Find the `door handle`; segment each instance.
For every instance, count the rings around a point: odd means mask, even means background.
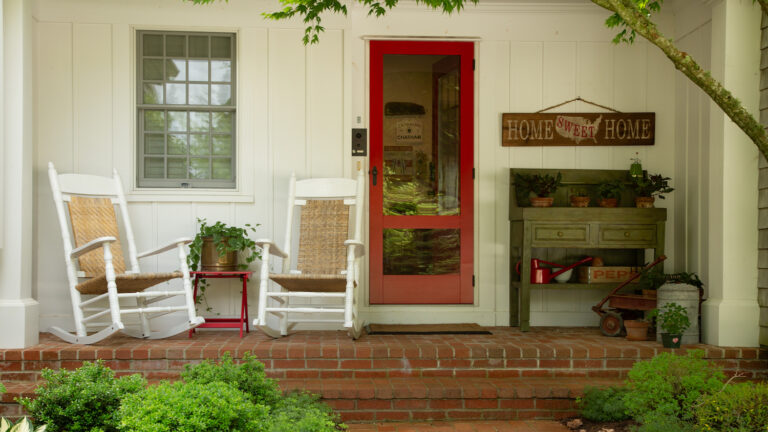
[[[375,186],[376,186],[377,182],[377,178],[378,172],[376,166],[374,166],[371,171],[372,177],[372,185]]]

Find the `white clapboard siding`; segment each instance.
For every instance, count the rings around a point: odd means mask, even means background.
[[[694,130],[685,130],[683,143],[678,142],[675,116],[704,100],[686,92],[687,103],[675,106],[675,71],[655,48],[639,40],[632,46],[610,44],[613,31],[604,28],[605,11],[588,3],[530,4],[499,2],[470,7],[451,17],[416,6],[401,6],[382,20],[367,16],[364,9],[351,4],[349,18],[328,15],[320,44],[304,47],[302,23],[264,21],[260,15],[272,3],[237,0],[199,7],[176,0],[132,0],[108,2],[96,8],[81,0],[38,0],[36,10],[36,217],[35,282],[41,306],[41,327],[71,325],[65,281],[58,230],[44,169],[49,160],[61,171],[105,175],[117,168],[129,190],[129,205],[139,250],[149,249],[170,238],[194,235],[198,218],[241,225],[258,224],[256,237],[284,240],[288,177],[294,171],[299,178],[353,176],[359,161],[366,170],[366,159],[350,156],[350,127],[368,127],[368,57],[366,40],[373,36],[462,36],[476,41],[475,110],[475,304],[466,306],[367,306],[367,264],[362,266],[360,315],[368,322],[477,322],[484,325],[509,324],[509,246],[508,201],[510,168],[565,168],[626,169],[637,152],[645,168],[677,179],[681,169],[688,195],[684,204],[677,203],[678,190],[660,205],[669,207],[667,255],[672,266],[678,249],[687,251],[686,264],[707,262],[699,249],[707,240],[696,233],[685,235],[684,213],[699,212],[692,225],[700,232],[705,223],[704,159],[692,150],[691,135],[705,133],[705,110],[685,111]],[[234,191],[170,193],[135,191],[135,29],[222,31],[237,33],[238,189]],[[654,147],[575,148],[501,148],[500,114],[504,112],[533,112],[578,96],[625,111],[657,111],[657,139]],[[602,289],[567,291],[553,286],[531,290],[532,325],[594,325],[598,317],[588,309],[606,294]],[[207,297],[216,314],[238,314],[240,291],[239,281],[213,281]],[[144,270],[170,270],[175,257],[166,255],[142,261]],[[556,108],[555,112],[598,111],[595,107],[578,103]],[[256,312],[256,278],[249,285],[250,311]],[[680,162],[690,152],[696,161]]]

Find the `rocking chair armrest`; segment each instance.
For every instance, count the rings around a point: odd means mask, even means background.
[[[154,255],[165,252],[171,250],[176,249],[178,245],[186,245],[192,242],[194,239],[184,237],[186,238],[178,238],[167,244],[159,247],[153,250],[146,251],[138,254],[136,258],[142,258]]]
[[[268,239],[259,239],[255,241],[256,245],[263,248],[265,245],[269,245],[269,253],[276,256],[283,258],[287,258],[288,254],[283,251],[278,247],[276,243]]]
[[[365,245],[361,241],[355,240],[347,240],[344,242],[345,246],[350,246],[354,247],[355,257],[360,257],[364,256],[365,252]]]
[[[87,243],[81,246],[74,249],[70,252],[70,258],[76,258],[90,251],[103,246],[106,243],[110,243],[118,241],[115,237],[109,236],[105,236],[94,239]]]

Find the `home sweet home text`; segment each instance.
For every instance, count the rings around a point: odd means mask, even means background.
[[[503,113],[502,118],[502,146],[610,146],[653,145],[655,137],[655,113]]]

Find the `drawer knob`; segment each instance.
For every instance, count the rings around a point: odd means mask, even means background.
[[[624,235],[625,237],[629,238],[631,234],[629,233],[631,232],[625,232]]]
[[[565,234],[561,231],[560,230],[557,234],[558,237],[563,237],[564,235]]]

